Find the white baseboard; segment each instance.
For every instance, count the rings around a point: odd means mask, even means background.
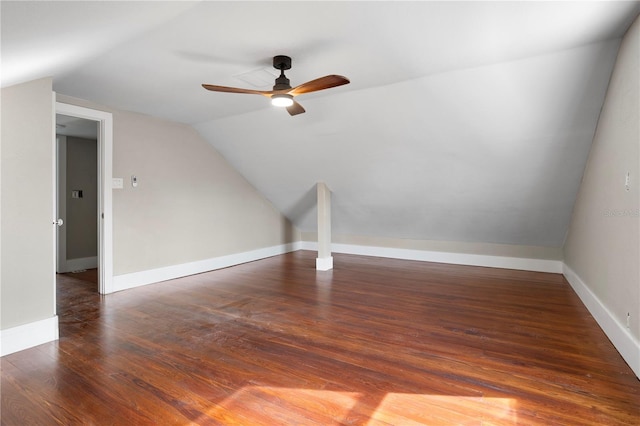
[[[93,269],[98,267],[98,256],[94,256],[90,257],[71,259],[60,259],[58,264],[57,273],[66,273],[80,270]]]
[[[623,324],[619,322],[601,301],[569,266],[563,264],[563,275],[577,294],[592,316],[596,321],[618,351],[634,372],[639,379],[640,377],[640,343],[626,328]]]
[[[556,260],[535,259],[441,252],[354,245],[342,244],[332,244],[332,251],[338,253],[352,254],[381,257],[423,261],[502,268],[557,273],[562,273],[562,261]],[[301,241],[256,250],[160,268],[115,276],[113,278],[113,292],[214,270],[228,267],[302,249],[307,250],[317,250],[317,242]],[[319,264],[323,268],[327,266],[327,262],[323,258]]]
[[[42,344],[57,340],[59,338],[58,319],[57,315],[53,317],[18,326],[0,331],[0,356],[4,356]]]
[[[394,248],[344,244],[335,244],[331,245],[331,252],[408,260],[426,261],[431,262],[477,266],[511,269],[555,273],[562,273],[563,262],[559,260],[525,258],[457,253]],[[304,241],[300,243],[302,250],[317,250],[317,242]]]
[[[270,257],[290,252],[299,250],[300,246],[298,242],[279,245],[245,252],[192,262],[138,272],[115,276],[113,278],[113,291],[119,291],[159,282],[215,270]]]
[[[66,259],[66,266],[69,271],[75,271],[87,269],[94,269],[98,267],[98,260],[97,256],[93,256],[95,257],[91,257],[72,259]]]

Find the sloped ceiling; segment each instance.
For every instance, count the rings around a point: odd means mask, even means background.
[[[193,125],[217,150],[303,231],[315,230],[315,182],[325,181],[333,192],[333,233],[404,238],[532,245],[557,247],[562,245],[621,37],[640,10],[636,2],[123,2],[2,2],[2,86],[53,74],[56,92]],[[273,54],[292,55],[293,67],[287,74],[293,85],[332,73],[348,76],[352,84],[298,98],[308,112],[293,118],[269,105],[263,97],[206,92],[201,83],[248,87],[237,75],[269,67]]]

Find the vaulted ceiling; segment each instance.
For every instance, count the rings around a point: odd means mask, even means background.
[[[333,192],[333,225],[335,233],[403,238],[551,246],[562,245],[622,34],[640,11],[639,2],[70,2],[1,2],[2,86],[53,75],[55,91],[121,109],[135,111],[193,125],[237,170],[302,230],[314,230],[314,184],[323,180]],[[328,74],[347,75],[352,84],[297,98],[308,112],[294,117],[270,105],[264,97],[207,92],[199,85],[206,83],[269,90],[269,85],[254,87],[242,79],[243,74],[259,71],[273,72],[271,58],[279,53],[293,57],[293,68],[286,73],[293,85]]]

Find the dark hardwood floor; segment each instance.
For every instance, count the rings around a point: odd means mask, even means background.
[[[315,272],[315,253],[301,251],[221,270],[103,296],[96,293],[95,275],[63,277],[59,286],[60,340],[2,358],[2,425],[187,425],[191,424],[258,425],[636,425],[640,424],[640,384],[561,275],[340,255],[335,255],[333,271]]]

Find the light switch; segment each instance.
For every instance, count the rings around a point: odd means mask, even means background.
[[[112,181],[112,188],[115,189],[123,189],[123,178],[113,178]]]

